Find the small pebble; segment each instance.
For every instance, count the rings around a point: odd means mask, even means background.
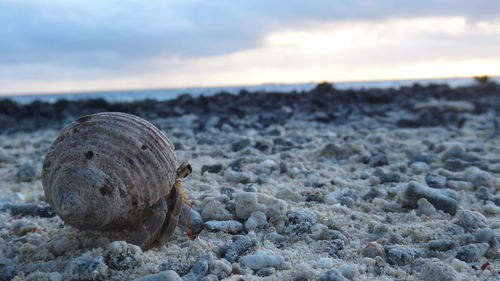
[[[379,244],[376,242],[368,242],[366,246],[364,247],[362,251],[362,255],[365,257],[374,258],[378,256],[384,257],[385,256],[385,252],[383,247]]]
[[[265,213],[258,211],[254,212],[253,211],[251,215],[245,222],[245,229],[248,231],[253,231],[257,229],[258,228],[264,228],[268,226],[267,219]]]
[[[455,241],[451,240],[441,239],[443,240],[432,240],[428,242],[427,246],[430,250],[439,251],[447,251],[453,249],[457,247],[457,243]]]
[[[16,178],[18,182],[27,182],[31,181],[35,179],[37,175],[37,172],[34,164],[30,162],[27,162],[20,166],[16,174]]]
[[[254,274],[261,277],[266,277],[271,275],[275,273],[276,271],[276,269],[272,267],[268,267],[260,269]]]
[[[388,165],[389,163],[385,153],[378,153],[370,159],[368,165],[371,167],[376,167]]]
[[[425,178],[425,180],[428,186],[434,188],[445,188],[447,183],[447,178],[443,176],[434,174],[427,174]]]
[[[399,174],[395,173],[385,173],[382,169],[378,168],[371,174],[376,177],[380,180],[380,183],[384,183],[399,182],[401,178],[401,177]]]
[[[232,266],[230,262],[225,259],[217,259],[215,260],[214,260],[210,263],[209,272],[215,276],[219,279],[223,279],[227,277],[231,274],[232,270]]]
[[[193,265],[188,273],[182,277],[182,281],[197,281],[202,279],[208,273],[209,269],[209,264],[213,261],[213,257],[211,254],[207,254],[198,259]]]
[[[316,223],[317,219],[317,218],[316,214],[312,211],[308,209],[301,209],[294,212],[289,213],[287,216],[290,222],[294,224],[303,223],[308,223],[312,224]]]
[[[417,202],[418,205],[417,212],[418,215],[424,215],[431,216],[436,214],[436,208],[425,198],[420,198]]]
[[[453,191],[445,189],[434,189],[423,185],[415,181],[411,181],[404,186],[403,187],[399,194],[398,194],[405,207],[410,208],[415,208],[419,205],[417,203],[420,198],[424,198],[428,200],[436,209],[442,210],[450,214],[454,215],[457,211],[458,206],[457,201],[448,195]]]
[[[210,231],[220,231],[232,233],[237,233],[242,230],[243,230],[243,224],[238,221],[232,220],[219,221],[215,221],[211,220],[213,221],[207,221],[203,224],[205,228],[209,230]]]
[[[467,181],[457,180],[449,180],[447,183],[447,187],[454,190],[470,190],[473,188],[473,184]]]
[[[242,150],[247,147],[251,145],[251,141],[248,139],[241,139],[243,140],[236,141],[231,144],[231,149],[233,152],[237,152]]]
[[[476,261],[484,255],[487,251],[489,247],[490,246],[486,243],[475,243],[477,244],[472,244],[460,247],[456,254],[456,258],[463,261],[471,263]]]
[[[413,173],[419,175],[417,174],[422,174],[428,171],[430,168],[428,164],[424,162],[415,162],[411,164],[410,167]]]
[[[409,264],[413,262],[420,254],[418,250],[414,248],[398,245],[393,245],[389,246],[385,246],[384,249],[387,256],[387,259],[390,264],[396,264],[401,266]]]
[[[450,266],[445,264],[437,259],[433,259],[426,262],[423,267],[421,273],[420,277],[425,281],[453,281],[458,280],[456,271]]]
[[[483,208],[484,211],[489,213],[492,214],[500,214],[500,207],[494,204],[489,203],[484,205]]]
[[[70,273],[68,280],[88,280],[105,279],[107,274],[108,268],[104,262],[102,256],[91,257],[90,252],[88,252],[72,260],[69,266],[68,272]]]
[[[223,246],[219,248],[219,254],[223,257],[230,262],[235,262],[238,256],[239,256],[245,252],[252,247],[256,245],[256,240],[250,238],[246,236],[241,235],[237,235],[233,237],[233,242],[227,245]]]
[[[314,265],[315,268],[323,268],[327,269],[332,267],[333,265],[333,260],[331,258],[325,257],[320,257],[316,262]]]
[[[183,281],[183,280],[175,271],[169,270],[168,271],[164,271],[154,274],[149,275],[139,278],[132,280],[135,281]]]
[[[23,204],[14,204],[10,205],[11,216],[17,216],[15,215],[23,216],[36,216],[50,218],[48,217],[53,217],[56,215],[55,213],[49,205],[41,204],[34,204],[27,203]]]
[[[482,228],[486,227],[486,219],[483,214],[480,213],[476,211],[464,210],[460,210],[456,215],[456,220],[457,220],[456,224],[462,227],[467,231],[472,231],[477,229],[478,228]]]
[[[205,172],[212,173],[219,173],[222,169],[223,168],[222,164],[215,164],[213,165],[203,165],[201,168],[201,174],[202,176]]]
[[[276,255],[271,252],[267,250],[258,250],[253,254],[244,256],[240,259],[241,263],[248,267],[252,269],[257,270],[268,267],[280,267],[284,262],[284,258],[280,255]]]
[[[19,219],[21,220],[16,220],[12,221],[10,228],[11,233],[18,236],[22,236],[28,233],[29,232],[34,232],[36,231],[41,227],[35,222],[23,219]]]
[[[337,268],[340,273],[345,277],[348,279],[353,280],[355,280],[357,276],[359,273],[359,268],[357,264],[342,264]]]
[[[287,203],[281,199],[277,199],[271,196],[259,193],[251,192],[239,192],[232,194],[236,201],[235,210],[237,217],[244,220],[248,219],[253,212],[257,211],[261,211],[265,213],[268,218],[272,218],[276,216],[281,216],[287,214]]]
[[[215,200],[215,199],[210,201],[202,208],[201,215],[204,221],[217,220],[223,221],[226,220],[232,220],[234,219],[234,215],[227,210],[224,203],[218,200]],[[230,199],[226,197],[226,200]],[[226,196],[222,196],[220,197],[224,197]]]
[[[348,281],[338,270],[334,269],[328,271],[318,279],[316,280],[319,281]]]

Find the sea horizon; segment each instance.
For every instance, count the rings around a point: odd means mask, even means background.
[[[257,85],[222,86],[165,88],[153,89],[108,90],[106,90],[47,93],[5,94],[0,94],[0,100],[4,100],[9,99],[20,104],[28,104],[37,100],[43,102],[53,103],[59,100],[68,100],[73,101],[102,98],[109,102],[130,102],[148,99],[156,100],[160,101],[174,99],[179,96],[184,94],[188,94],[194,97],[205,96],[210,96],[222,92],[233,94],[237,94],[241,91],[261,92],[276,92],[309,91],[322,81],[317,82],[295,83],[265,83]],[[430,78],[386,80],[350,81],[337,82],[327,81],[323,81],[333,84],[335,88],[344,90],[349,89],[380,88],[385,89],[392,88],[396,88],[418,84],[422,85],[437,84],[446,84],[452,87],[459,87],[472,85],[477,82],[475,77],[453,77],[449,78]],[[491,82],[500,83],[500,76],[487,76]]]

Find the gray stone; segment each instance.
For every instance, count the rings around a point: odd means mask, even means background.
[[[292,224],[303,223],[309,223],[313,224],[317,222],[317,218],[316,214],[312,211],[308,209],[301,209],[294,212],[289,213],[287,216],[289,220]]]
[[[16,174],[16,178],[18,182],[24,182],[31,181],[35,179],[37,175],[37,171],[34,164],[30,162],[27,162],[20,166]]]
[[[334,269],[328,271],[318,279],[316,280],[319,281],[350,281],[342,275],[338,270]]]
[[[104,261],[102,256],[92,257],[89,252],[88,252],[76,258],[69,264],[69,270],[68,270],[71,275],[68,279],[75,280],[90,280],[103,279],[107,274],[108,268]]]
[[[472,231],[477,229],[486,227],[486,218],[480,213],[476,211],[464,210],[460,210],[456,215],[457,222],[456,224],[462,227],[467,231]]]
[[[392,173],[385,173],[382,169],[378,168],[373,172],[373,174],[372,175],[380,179],[380,182],[383,183],[399,182],[401,178],[401,177],[399,174],[391,172]]]
[[[494,232],[493,229],[489,228],[481,228],[483,229],[479,229],[473,234],[474,240],[474,242],[479,243],[487,243],[492,247],[497,247],[498,243]]]
[[[388,165],[389,163],[385,153],[381,152],[373,156],[369,161],[368,165],[371,167],[376,167]]]
[[[213,260],[213,256],[211,254],[207,254],[198,259],[193,265],[188,273],[181,278],[185,281],[196,281],[202,279],[208,273],[209,269],[209,265],[212,261]]]
[[[425,281],[453,281],[458,280],[456,271],[450,266],[445,264],[437,259],[433,259],[428,261],[423,265],[420,277]]]
[[[246,236],[241,235],[237,235],[233,237],[233,242],[230,244],[223,246],[219,248],[219,254],[223,257],[230,262],[235,262],[238,257],[239,256],[255,245],[256,245],[256,241]]]
[[[203,165],[201,168],[201,172],[202,176],[205,172],[212,173],[219,173],[222,169],[223,168],[222,164],[215,164],[213,165]]]
[[[445,189],[435,189],[427,187],[415,181],[411,181],[404,186],[400,192],[399,195],[404,207],[413,209],[418,207],[417,203],[420,198],[424,198],[428,200],[436,209],[441,210],[448,213],[453,215],[456,214],[458,206],[457,201],[450,196],[451,195],[455,196],[454,191]]]
[[[139,278],[132,280],[135,281],[183,281],[179,275],[174,271],[170,270],[166,271],[164,271],[154,274],[149,275]]]
[[[241,139],[243,140],[236,141],[231,144],[231,149],[233,152],[237,152],[242,150],[251,145],[251,141],[248,139]]]
[[[490,246],[486,243],[474,243],[476,244],[472,244],[464,246],[463,246],[458,250],[456,254],[456,258],[463,261],[471,263],[476,261],[484,255],[487,251],[489,247]]]
[[[280,267],[284,262],[284,257],[280,255],[276,255],[271,252],[267,250],[259,250],[252,254],[244,256],[240,259],[241,263],[250,268],[254,270],[257,270],[268,267]]]
[[[416,258],[420,256],[420,254],[418,250],[417,249],[400,245],[391,245],[389,246],[385,246],[384,249],[387,256],[387,261],[391,264],[396,264],[402,266],[412,263]]]
[[[232,233],[237,233],[243,230],[243,224],[238,221],[232,220],[218,221],[210,220],[212,221],[208,221],[203,224],[206,229],[210,231],[220,231]]]
[[[253,231],[258,228],[264,228],[268,226],[267,219],[265,213],[258,211],[252,213],[250,217],[246,220],[245,225],[245,229],[248,231]]]
[[[452,240],[440,239],[442,240],[432,240],[428,242],[427,246],[430,250],[439,251],[447,251],[455,248],[458,246],[456,242]]]
[[[425,178],[425,180],[427,184],[429,187],[438,188],[444,188],[446,187],[447,179],[446,177],[440,175],[432,174],[427,174]]]
[[[49,205],[43,204],[38,204],[26,203],[24,204],[11,204],[10,207],[11,215],[14,216],[18,215],[21,216],[30,216],[49,217],[53,217],[56,215],[55,213]]]

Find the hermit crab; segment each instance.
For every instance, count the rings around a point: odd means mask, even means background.
[[[178,160],[174,153],[174,145],[160,130],[145,120],[133,115],[114,112],[104,112],[81,117],[65,127],[53,143],[44,160],[42,172],[42,182],[46,200],[62,220],[68,224],[81,229],[97,230],[132,229],[131,234],[126,241],[146,249],[164,244],[173,233],[177,224],[183,203],[183,192],[180,179],[189,175],[193,169],[187,162]]]

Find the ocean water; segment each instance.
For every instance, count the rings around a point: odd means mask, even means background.
[[[233,94],[237,94],[244,89],[248,91],[284,92],[297,91],[307,91],[315,87],[318,83],[299,83],[295,84],[265,84],[253,86],[208,87],[164,89],[144,90],[103,91],[101,92],[81,92],[58,94],[8,95],[0,96],[0,100],[7,98],[22,104],[30,103],[36,100],[47,102],[55,102],[60,99],[75,100],[103,98],[110,102],[118,101],[127,102],[146,99],[161,100],[167,100],[176,98],[180,95],[188,93],[194,97],[201,96],[209,96],[223,91]],[[472,78],[445,78],[443,79],[426,79],[404,80],[371,81],[361,82],[340,82],[334,83],[335,88],[340,89],[384,88],[398,88],[404,86],[410,86],[416,83],[423,85],[427,85],[432,83],[439,84],[447,84],[453,87],[468,86],[477,82]],[[489,78],[495,82],[500,83],[500,76],[494,76]]]

